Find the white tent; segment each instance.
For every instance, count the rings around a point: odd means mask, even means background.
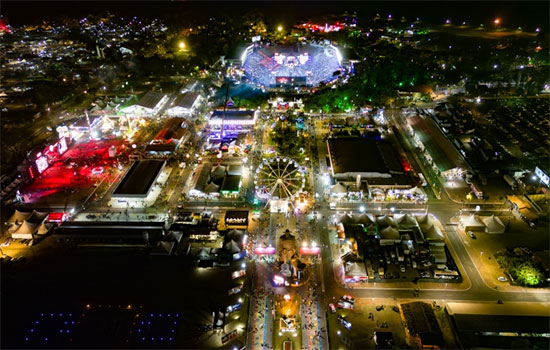
[[[7,223],[11,225],[16,223],[20,224],[28,218],[34,213],[30,212],[22,212],[18,210],[15,210],[14,214],[7,220]]]
[[[392,245],[401,241],[400,236],[398,230],[390,226],[388,226],[379,232],[380,236],[380,244],[381,246],[388,245]]]
[[[358,216],[358,222],[364,225],[369,225],[375,222],[375,220],[372,216],[371,214],[363,213],[362,214]]]
[[[433,224],[429,226],[422,229],[422,232],[426,241],[431,241],[444,240],[443,234],[440,230],[436,225]]]
[[[44,235],[48,233],[49,231],[53,226],[54,225],[50,224],[42,223],[38,228],[36,233],[39,235]]]
[[[233,240],[230,240],[229,242],[224,245],[224,249],[229,252],[233,254],[236,253],[238,253],[242,250],[238,247],[240,246]]]
[[[221,165],[216,165],[213,169],[212,167],[211,174],[212,178],[216,179],[223,178],[226,174],[226,167]]]
[[[485,232],[490,233],[501,234],[505,232],[506,226],[500,219],[500,218],[493,215],[492,216],[483,218],[482,220],[485,225]]]
[[[217,185],[213,182],[211,182],[204,188],[204,192],[207,193],[215,193],[219,192],[219,186]]]
[[[12,238],[17,239],[31,239],[33,238],[33,234],[37,232],[38,228],[38,225],[24,221],[17,229],[17,230],[12,233]]]
[[[379,227],[385,227],[389,226],[393,227],[397,227],[397,225],[395,221],[392,217],[385,215],[381,216],[377,216],[376,221]]]
[[[395,218],[398,224],[399,228],[407,229],[418,226],[417,225],[417,221],[415,217],[409,214],[403,214],[405,215],[397,216],[396,214]]]
[[[469,216],[462,216],[460,220],[463,227],[465,231],[473,231],[480,232],[485,231],[485,225],[473,214]]]
[[[347,190],[345,186],[340,183],[337,183],[330,188],[330,193],[338,195],[343,195],[347,193]]]

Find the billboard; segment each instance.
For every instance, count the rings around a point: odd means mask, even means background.
[[[39,155],[36,160],[35,163],[37,167],[37,170],[41,173],[46,170],[49,166],[48,160],[46,156],[44,155],[39,154]]]

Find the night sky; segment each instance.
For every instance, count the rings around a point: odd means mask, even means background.
[[[326,1],[276,2],[258,1],[239,2],[227,1],[216,2],[202,1],[193,2],[183,1],[116,1],[112,2],[92,1],[63,1],[59,2],[39,1],[32,2],[22,1],[2,1],[2,14],[8,18],[10,24],[17,25],[35,23],[45,19],[54,19],[63,16],[77,18],[107,10],[121,16],[132,16],[161,18],[169,22],[193,19],[199,20],[221,15],[236,16],[257,9],[265,14],[269,14],[268,21],[290,25],[300,20],[314,19],[331,14],[340,14],[347,10],[357,12],[359,19],[371,19],[377,12],[384,16],[390,13],[395,17],[405,16],[410,20],[418,17],[429,23],[440,24],[448,17],[455,23],[466,21],[474,25],[487,24],[497,17],[501,18],[504,27],[523,26],[526,31],[532,26],[539,26],[544,32],[548,32],[548,14],[550,10],[549,1],[487,1],[483,2],[471,1],[429,1],[419,2],[413,1],[391,2],[369,1],[340,2]]]

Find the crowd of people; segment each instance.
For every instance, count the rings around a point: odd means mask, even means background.
[[[242,64],[246,77],[252,82],[267,88],[275,86],[277,77],[285,77],[292,78],[305,77],[307,86],[316,86],[323,82],[329,82],[335,77],[334,72],[339,71],[341,67],[336,50],[332,46],[326,45],[314,45],[310,44],[306,46],[299,46],[294,49],[287,49],[283,47],[264,47],[258,46],[253,48],[252,52],[247,56]],[[275,59],[275,53],[286,56],[280,65]],[[307,54],[308,59],[303,64],[299,61],[298,56]],[[296,59],[288,59],[288,57],[293,57]]]

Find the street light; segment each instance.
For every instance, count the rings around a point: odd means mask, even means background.
[[[282,25],[280,25],[277,27],[277,31],[279,32],[282,32],[283,28]]]
[[[184,49],[185,47],[185,43],[182,41],[180,41],[178,45],[180,49]]]

